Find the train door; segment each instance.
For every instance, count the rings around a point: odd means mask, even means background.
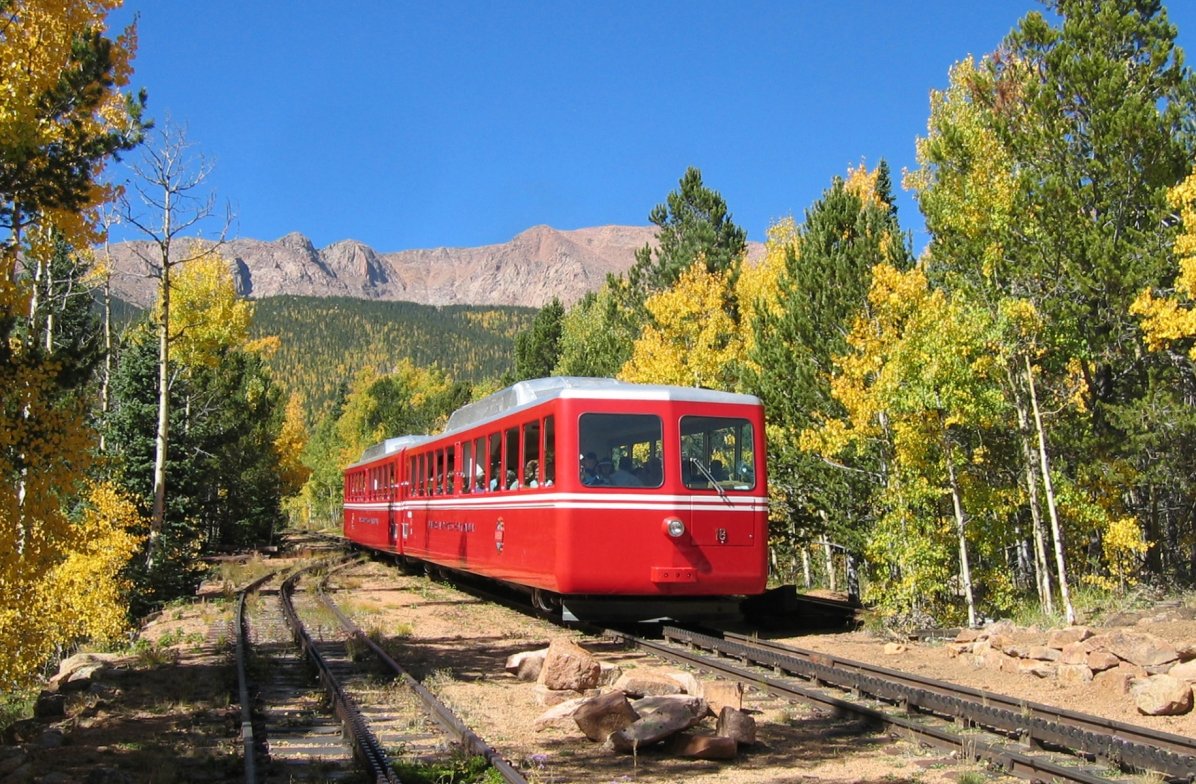
[[[386,465],[387,505],[387,546],[393,552],[401,552],[398,544],[400,504],[400,481],[401,460],[393,460]]]
[[[753,426],[748,419],[734,417],[685,416],[681,420],[681,459],[682,482],[691,495],[691,518],[690,529],[694,544],[706,550],[758,546],[761,534],[757,529],[761,513],[754,496],[743,494],[755,489],[756,452]]]

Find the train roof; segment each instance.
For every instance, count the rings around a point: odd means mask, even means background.
[[[417,445],[430,440],[431,436],[423,435],[406,435],[388,439],[383,442],[369,446],[364,450],[360,459],[349,468],[369,462],[393,453],[405,448]]]
[[[522,381],[460,408],[451,415],[445,429],[446,433],[467,428],[532,405],[558,398],[677,401],[710,403],[759,404],[759,399],[755,396],[700,388],[630,383],[608,378],[574,377],[563,376]]]

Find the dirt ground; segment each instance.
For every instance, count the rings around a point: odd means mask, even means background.
[[[732,761],[709,762],[674,759],[666,750],[650,749],[633,756],[616,754],[586,740],[575,727],[552,727],[537,731],[533,723],[546,709],[536,703],[532,686],[503,672],[503,662],[511,653],[543,647],[553,637],[572,636],[603,659],[624,668],[669,667],[601,640],[567,632],[540,620],[493,605],[380,563],[368,563],[335,580],[340,605],[493,745],[534,782],[773,782],[777,784],[837,784],[841,782],[938,783],[1001,779],[981,768],[806,706],[785,703],[748,691],[743,704],[757,721],[758,741]],[[0,735],[0,784],[39,782],[46,784],[193,781],[236,781],[241,779],[228,639],[219,631],[232,609],[216,584],[195,604],[166,611],[144,630],[140,652],[126,656],[87,690],[67,696],[65,718],[25,722]],[[862,632],[785,637],[788,643],[1134,723],[1189,736],[1196,735],[1196,715],[1151,718],[1138,715],[1128,697],[1088,686],[1066,688],[1051,680],[978,669],[963,658],[951,658],[942,642],[908,642],[902,654],[884,655],[885,640]],[[1174,642],[1196,640],[1196,621],[1170,610],[1122,620]],[[1044,631],[1022,630],[1027,639]],[[711,720],[699,732],[714,733]]]

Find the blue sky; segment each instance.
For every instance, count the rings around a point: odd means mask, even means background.
[[[914,139],[926,130],[929,90],[945,87],[951,63],[990,52],[1035,3],[1000,0],[861,0],[582,2],[246,2],[242,0],[130,0],[109,19],[118,28],[137,15],[140,41],[132,84],[148,89],[150,116],[187,127],[188,136],[216,165],[209,182],[236,215],[233,235],[267,240],[300,230],[319,247],[351,237],[382,251],[501,243],[539,223],[565,229],[611,224],[646,225],[648,212],[674,189],[687,166],[701,168],[706,184],[722,193],[736,222],[759,242],[775,220],[804,212],[847,167],[886,159],[896,174],[914,165]],[[1189,60],[1196,55],[1196,2],[1168,4]],[[898,214],[920,249],[926,238],[912,197],[902,190]]]

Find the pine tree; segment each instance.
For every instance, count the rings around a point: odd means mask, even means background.
[[[873,266],[883,262],[904,269],[913,261],[898,227],[886,163],[870,173],[858,168],[845,180],[838,178],[806,215],[795,243],[785,249],[785,268],[778,281],[778,303],[759,310],[755,319],[750,364],[755,370],[747,385],[762,397],[774,432],[769,442],[772,484],[780,496],[778,506],[788,512],[788,520],[778,521],[778,540],[813,540],[828,535],[857,556],[862,552],[866,524],[872,515],[870,506],[871,488],[877,484],[875,463],[841,467],[798,447],[800,432],[841,414],[841,409],[829,392],[835,357],[846,350],[846,337],[854,319],[864,309]]]
[[[551,375],[560,358],[560,346],[563,320],[565,312],[562,303],[556,297],[539,311],[528,330],[518,334],[515,339],[515,380],[522,380],[546,377]]]

